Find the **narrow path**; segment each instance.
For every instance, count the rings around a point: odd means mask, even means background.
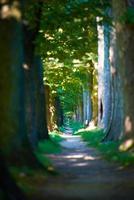
[[[63,135],[66,140],[61,142],[61,146],[64,148],[61,154],[52,154],[48,155],[53,162],[54,166],[56,167],[60,174],[58,177],[51,177],[47,180],[46,184],[40,191],[43,195],[45,200],[96,200],[100,199],[107,200],[129,200],[134,199],[134,169],[125,170],[118,166],[107,162],[107,161],[103,160],[99,153],[95,149],[87,147],[85,141],[84,143],[79,136]]]

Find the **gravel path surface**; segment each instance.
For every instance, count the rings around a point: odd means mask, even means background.
[[[52,160],[53,164],[58,171],[60,175],[55,177],[50,177],[46,182],[44,187],[40,188],[40,192],[43,196],[45,200],[97,200],[101,199],[106,200],[130,200],[134,199],[134,169],[123,169],[119,166],[110,163],[103,159],[99,153],[93,148],[87,147],[86,143],[81,140],[80,136],[73,136],[65,134],[63,137],[66,139],[60,143],[63,149],[61,154],[51,154],[47,156]]]

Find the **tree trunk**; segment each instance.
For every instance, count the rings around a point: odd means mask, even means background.
[[[35,70],[36,81],[35,86],[36,84],[36,114],[37,112],[36,118],[37,130],[38,138],[39,140],[44,139],[49,139],[47,124],[47,121],[46,100],[44,88],[43,79],[43,69],[42,62],[40,56],[36,55],[35,57],[35,61],[36,71]]]
[[[114,27],[112,27],[110,33],[110,57],[111,75],[111,114],[108,127],[106,131],[106,135],[104,139],[105,141],[108,140],[118,140],[121,136],[122,138],[123,130],[123,101],[122,92],[121,79],[119,71],[118,58],[118,53],[116,43],[116,36]]]
[[[134,104],[133,106],[134,98],[134,65],[134,58],[133,54],[134,50],[134,24],[132,20],[133,15],[131,16],[130,12],[131,8],[133,11],[134,7],[134,0],[129,0],[123,1],[121,0],[117,1],[113,0],[112,2],[113,6],[113,11],[115,20],[115,24],[117,43],[118,59],[118,64],[122,81],[123,92],[124,106],[124,130],[125,136],[130,137],[134,137]],[[122,23],[121,21],[122,18]]]
[[[104,25],[98,25],[98,111],[99,109],[98,116],[98,125],[104,129],[105,130],[107,129],[109,122],[110,115],[111,109],[111,92],[110,83],[111,85],[110,78],[110,74],[109,55],[109,26],[106,24],[102,24]]]
[[[83,121],[85,125],[88,125],[91,120],[92,115],[91,104],[91,99],[89,91],[89,88],[85,88],[87,89],[83,89]]]
[[[1,26],[0,33],[0,67],[0,94],[1,98],[0,99],[0,123],[1,141],[0,139],[1,148],[8,154],[12,153],[14,148],[21,148],[21,144],[25,135],[24,102],[24,81],[23,70],[22,66],[23,58],[22,35],[21,22],[19,17],[19,19],[14,16],[9,17],[2,14],[2,9],[4,9],[3,5],[1,9],[0,28]],[[14,0],[9,8],[7,3],[6,5],[12,15],[12,12],[10,9],[16,9],[20,12],[18,8],[14,7]]]
[[[37,147],[36,146],[38,142],[38,139],[47,139],[49,138],[47,126],[46,115],[46,111],[45,98],[43,80],[43,67],[41,61],[41,59],[39,55],[37,55],[35,47],[35,41],[38,34],[39,25],[39,21],[37,19],[36,23],[36,27],[32,29],[29,24],[24,24],[23,26],[24,40],[24,49],[25,77],[26,100],[27,116],[27,124],[29,135],[29,137],[33,147]],[[36,11],[35,16],[35,17],[39,17],[40,16],[36,16],[38,14],[42,14]]]
[[[63,116],[63,112],[61,102],[59,97],[58,94],[55,98],[55,102],[54,105],[55,103],[55,108],[56,122],[57,126],[59,127],[63,125],[64,117]]]
[[[23,42],[22,44],[23,39],[21,15],[21,11],[19,9],[19,0],[17,5],[15,1],[11,1],[10,5],[6,4],[6,10],[10,11],[8,17],[8,12],[4,13],[5,9],[5,4],[1,5],[0,26],[1,27],[0,32],[0,55],[1,53],[0,60],[0,97],[1,95],[0,102],[0,130],[1,136],[0,145],[5,157],[9,161],[13,162],[13,164],[26,164],[31,165],[34,167],[40,167],[40,165],[37,161],[28,140],[28,133],[26,128],[25,111],[25,96],[24,77],[24,73],[26,65],[22,63],[24,62],[23,46]]]

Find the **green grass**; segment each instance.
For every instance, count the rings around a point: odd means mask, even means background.
[[[100,141],[101,141],[104,136],[103,130],[98,128],[95,128],[95,129],[88,131],[90,130],[86,130],[82,129],[82,130],[75,133],[76,134],[80,134],[84,140],[88,142],[89,145],[96,146],[97,147],[98,146]]]
[[[51,140],[42,140],[44,141],[40,141],[38,145],[37,151],[40,153],[48,154],[55,153],[60,153],[61,151],[61,149],[59,145]]]
[[[43,140],[38,143],[38,146],[35,152],[36,155],[38,160],[43,164],[45,168],[47,168],[50,172],[54,171],[54,168],[51,161],[47,156],[47,154],[54,154],[61,153],[61,148],[59,144],[59,142],[63,140],[64,139],[59,136],[61,135],[57,133],[59,132],[54,131],[56,132],[51,132],[49,133],[50,139],[48,140]]]
[[[56,131],[51,132],[49,133],[50,137],[53,142],[58,143],[62,141],[63,139],[60,135],[60,133]]]
[[[108,159],[107,160],[116,162],[124,166],[134,165],[134,152],[128,151],[120,151],[120,145],[121,145],[123,141],[122,140],[118,141],[117,141],[101,142],[104,136],[103,130],[98,128],[95,129],[90,131],[84,130],[76,133],[81,135],[84,141],[85,140],[88,144],[90,146],[92,146],[96,148],[100,151],[104,158]]]
[[[59,142],[63,140],[57,132],[51,132],[49,133],[50,139],[48,140],[43,140],[38,143],[38,145],[37,152],[40,153],[48,154],[55,153],[60,153],[61,151],[61,146],[60,148]]]

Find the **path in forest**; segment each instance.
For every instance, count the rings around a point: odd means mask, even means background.
[[[73,136],[69,134],[64,134],[65,141],[60,142],[63,149],[61,154],[51,154],[47,156],[52,160],[54,165],[60,174],[59,176],[51,177],[47,180],[45,185],[40,190],[40,194],[42,194],[45,200],[96,200],[100,199],[107,200],[129,200],[134,199],[134,169],[123,169],[119,166],[110,163],[103,159],[101,155],[93,148],[87,147],[86,143],[81,140],[80,136]]]

